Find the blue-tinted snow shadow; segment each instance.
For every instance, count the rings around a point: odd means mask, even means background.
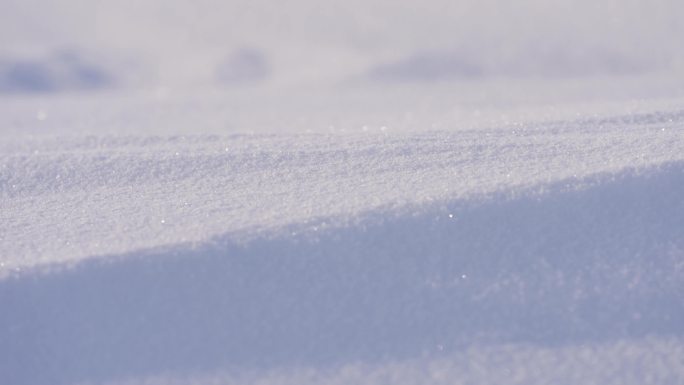
[[[641,74],[665,68],[671,64],[668,60],[663,60],[641,57],[633,52],[621,52],[609,46],[593,46],[571,47],[563,44],[551,45],[540,45],[530,44],[506,54],[501,51],[492,51],[477,49],[462,49],[411,52],[400,58],[373,66],[366,72],[366,78],[372,81],[385,82],[438,82],[468,79],[478,79],[494,77],[523,78],[572,78],[581,77]]]
[[[105,66],[89,59],[83,54],[75,50],[65,49],[40,57],[30,58],[0,57],[0,94],[54,93],[68,91],[100,90],[115,86],[115,78]]]
[[[254,241],[242,246],[231,243],[229,235],[202,247],[119,256],[107,262],[87,262],[70,270],[44,275],[30,275],[0,281],[0,377],[14,384],[63,384],[86,380],[97,381],[166,372],[189,373],[221,367],[242,370],[296,365],[323,366],[360,361],[406,358],[452,351],[471,344],[513,342],[549,345],[583,343],[651,335],[684,335],[684,164],[678,163],[642,172],[627,172],[615,178],[598,177],[583,189],[566,188],[564,182],[548,188],[544,194],[529,193],[514,199],[496,197],[479,204],[457,202],[417,215],[368,214],[367,219],[356,226],[316,232],[304,231],[306,235]]]
[[[215,80],[218,85],[230,87],[244,85],[253,85],[265,81],[270,75],[272,70],[271,65],[266,54],[261,50],[249,47],[243,47],[232,51],[217,65],[215,73]]]

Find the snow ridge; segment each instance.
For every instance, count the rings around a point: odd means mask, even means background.
[[[411,359],[417,354],[434,354],[473,345],[519,343],[546,346],[631,340],[648,337],[669,338],[681,335],[684,316],[680,294],[684,288],[684,243],[680,234],[684,224],[684,162],[676,162],[655,167],[562,181],[512,197],[492,199],[484,202],[446,201],[421,210],[391,216],[383,210],[373,210],[351,225],[326,227],[321,223],[291,226],[268,239],[234,244],[234,235],[218,236],[204,245],[165,248],[93,260],[39,277],[29,274],[0,281],[0,304],[11,311],[0,319],[2,347],[8,353],[0,371],[15,376],[21,367],[40,367],[46,369],[17,377],[17,383],[60,383],[148,376],[169,371],[191,374],[231,367],[271,369],[296,366],[332,367],[352,362],[381,362]],[[26,323],[28,319],[51,322]],[[46,355],[28,354],[40,350]]]
[[[562,126],[553,122],[481,130],[439,131],[418,133],[377,131],[364,133],[316,134],[273,134],[174,136],[30,136],[4,141],[0,162],[0,204],[4,222],[0,245],[7,253],[1,274],[51,263],[75,262],[103,255],[119,254],[179,243],[203,243],[223,233],[245,234],[249,237],[282,230],[283,226],[331,217],[352,221],[361,213],[382,208],[402,211],[402,207],[441,204],[457,199],[480,200],[493,193],[533,188],[544,190],[547,185],[569,178],[581,179],[601,172],[614,173],[681,160],[684,149],[681,114],[670,112],[586,122],[582,120]]]

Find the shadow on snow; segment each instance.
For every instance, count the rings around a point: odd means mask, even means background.
[[[661,168],[547,186],[544,193],[529,192],[514,198],[495,197],[482,203],[452,202],[411,216],[371,211],[361,223],[302,236],[255,240],[241,246],[230,241],[230,235],[199,247],[137,253],[100,262],[88,262],[58,273],[28,275],[0,281],[0,376],[14,384],[69,383],[85,380],[98,381],[167,372],[190,373],[214,368],[255,369],[291,365],[324,366],[358,361],[399,359],[451,351],[473,344],[516,342],[551,345],[629,338],[647,335],[683,335],[684,324],[684,163],[675,163]],[[566,187],[581,182],[585,188]]]

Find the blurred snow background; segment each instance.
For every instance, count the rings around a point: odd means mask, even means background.
[[[299,0],[283,4],[271,1],[157,1],[153,0],[105,2],[81,0],[3,0],[0,28],[0,51],[5,63],[0,72],[4,90],[45,90],[49,81],[52,89],[101,88],[114,85],[129,87],[200,87],[209,85],[266,84],[270,86],[328,84],[360,78],[372,81],[415,81],[494,77],[570,77],[642,74],[663,71],[681,71],[684,29],[680,19],[684,6],[676,0],[633,1],[605,0],[601,1],[533,0],[517,2],[463,0],[459,1],[430,0],[419,7],[412,1],[336,1],[323,3]],[[64,49],[90,59],[87,72],[81,68],[85,63],[64,62]]]

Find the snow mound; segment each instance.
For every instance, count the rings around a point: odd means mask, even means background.
[[[501,355],[504,368],[520,368],[521,383],[539,383],[560,373],[577,372],[575,384],[615,374],[615,370],[585,369],[586,355],[627,368],[635,357],[644,357],[644,371],[666,364],[643,383],[679,375],[680,367],[657,358],[656,351],[681,357],[684,312],[680,295],[684,287],[684,140],[680,100],[657,101],[633,111],[620,102],[614,115],[609,104],[591,105],[602,113],[575,116],[569,106],[543,120],[504,118],[507,123],[469,127],[452,117],[451,130],[373,125],[352,130],[323,128],[306,134],[297,129],[211,134],[184,134],[181,125],[201,120],[233,99],[221,96],[216,99],[177,99],[166,105],[133,98],[100,100],[29,98],[2,104],[8,135],[0,143],[0,308],[0,373],[14,384],[105,382],[187,380],[202,383],[205,375],[228,381],[296,381],[309,369],[319,378],[342,381],[350,370],[357,381],[373,383],[373,376],[413,376],[416,371],[457,373],[444,368],[473,360],[488,368]],[[565,361],[563,369],[538,372],[518,364],[520,357],[546,357],[550,362]],[[614,383],[636,382],[641,376],[621,369]],[[473,383],[490,383],[506,373],[493,371],[491,377],[472,374]],[[378,101],[361,115],[369,121],[384,105]],[[444,115],[449,115],[450,98],[435,106]],[[150,117],[150,105],[156,106],[159,119]],[[310,109],[310,98],[299,101]],[[397,99],[410,106],[414,99]]]
[[[355,133],[323,134],[261,134],[162,136],[20,136],[18,140],[6,139],[0,159],[0,206],[7,217],[1,245],[8,252],[0,276],[17,269],[27,269],[182,243],[201,243],[226,232],[240,240],[285,231],[285,226],[329,219],[354,222],[359,215],[383,208],[401,214],[406,207],[421,207],[439,202],[486,199],[490,194],[510,195],[523,188],[541,188],[561,180],[586,177],[603,172],[612,173],[681,160],[684,137],[680,134],[682,115],[676,110],[637,115],[609,117],[585,121],[506,126],[485,130],[388,133],[386,126]],[[71,226],[56,226],[67,221]]]
[[[684,3],[680,0],[522,0],[428,0],[417,7],[414,0],[291,1],[282,7],[270,1],[170,0],[4,0],[0,20],[0,384],[382,384],[684,384],[684,164]]]
[[[347,225],[326,217],[310,223],[288,225],[282,232],[237,242],[233,234],[221,235],[201,244],[172,246],[99,258],[48,274],[27,274],[0,280],[0,304],[6,311],[0,321],[3,357],[0,370],[16,384],[68,383],[144,377],[169,372],[182,376],[225,368],[275,370],[280,367],[332,367],[357,362],[395,362],[471,346],[522,344],[537,348],[580,345],[638,340],[649,336],[667,339],[682,336],[684,321],[681,293],[684,288],[684,237],[684,163],[678,162],[653,167],[535,186],[510,197],[494,195],[483,201],[442,201],[407,211],[370,210]]]

